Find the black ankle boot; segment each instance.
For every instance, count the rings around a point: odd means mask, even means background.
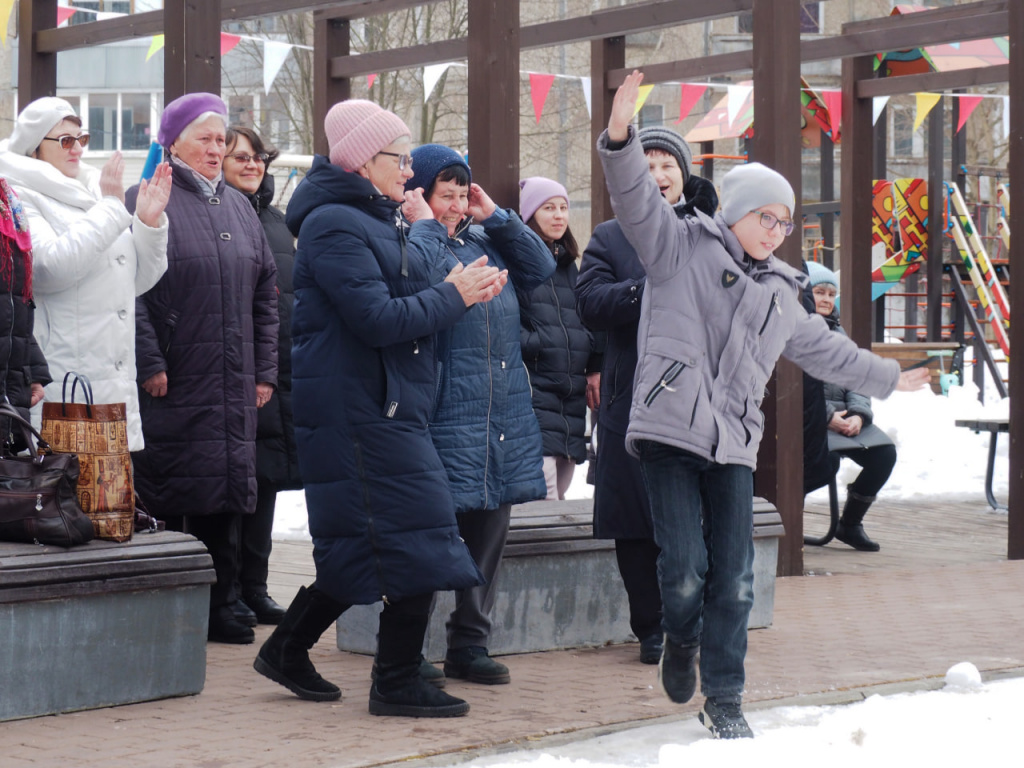
[[[688,646],[678,645],[666,636],[659,666],[659,680],[665,693],[673,702],[681,704],[689,701],[693,696],[696,690],[697,680],[697,666],[696,659],[699,649],[699,645]]]
[[[846,503],[835,533],[835,538],[860,551],[879,551],[881,546],[867,536],[861,524],[868,510],[876,497],[870,497],[862,496],[851,490],[853,486],[848,486]]]
[[[261,648],[253,664],[255,670],[287,688],[303,699],[315,701],[334,701],[342,698],[340,689],[320,676],[309,659],[308,652],[319,639],[325,630],[333,624],[348,606],[342,605],[314,587],[301,588],[289,607],[280,623]]]
[[[378,637],[378,648],[375,679],[370,690],[369,709],[370,714],[412,717],[452,717],[464,715],[469,711],[469,704],[446,693],[424,679],[420,672],[421,650],[429,617],[403,615],[386,610],[381,613]]]

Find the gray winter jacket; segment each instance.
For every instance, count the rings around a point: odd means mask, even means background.
[[[784,356],[815,377],[884,399],[895,389],[900,373],[898,364],[858,348],[850,339],[830,332],[821,316],[807,314],[798,295],[807,277],[774,257],[758,262],[747,256],[719,214],[713,219],[701,213],[679,220],[649,174],[646,158],[633,129],[622,149],[609,149],[606,131],[597,142],[615,215],[647,272],[638,336],[638,359],[626,448],[635,455],[637,441],[648,440],[671,445],[722,464],[739,464],[754,468],[763,429],[762,403],[766,386],[779,357]]]

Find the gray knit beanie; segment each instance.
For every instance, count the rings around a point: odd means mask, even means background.
[[[818,285],[832,285],[838,292],[839,284],[838,277],[834,272],[818,262],[806,261],[809,279],[809,283],[812,288]]]
[[[795,194],[789,182],[779,173],[759,163],[748,163],[733,168],[723,177],[721,189],[721,213],[727,225],[731,227],[745,215],[763,206],[773,204],[781,204],[787,207],[792,217],[795,206]]]
[[[690,147],[681,135],[670,129],[662,126],[650,126],[641,129],[638,133],[638,137],[645,152],[654,149],[663,151],[675,157],[683,173],[683,184],[690,178],[692,157]]]

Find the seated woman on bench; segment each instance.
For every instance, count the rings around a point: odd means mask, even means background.
[[[850,458],[863,468],[856,478],[847,488],[847,499],[834,537],[860,551],[879,551],[880,545],[866,536],[862,522],[869,508],[890,476],[896,462],[897,454],[891,439],[873,423],[873,415],[868,397],[827,382],[824,384],[828,445],[834,473],[838,470],[840,457]],[[840,326],[836,302],[838,283],[836,274],[819,263],[808,261],[807,266],[816,311],[823,316],[832,330],[839,333],[845,333]]]

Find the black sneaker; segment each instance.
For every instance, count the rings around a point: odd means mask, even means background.
[[[650,665],[659,664],[660,662],[663,650],[663,634],[659,632],[643,639],[640,644],[640,659],[641,663]]]
[[[697,668],[696,659],[700,646],[681,646],[666,638],[659,666],[659,681],[667,696],[675,703],[682,704],[688,702],[693,696],[696,690],[697,680]]]
[[[753,738],[753,734],[741,710],[741,701],[721,700],[707,698],[698,716],[701,723],[707,727],[715,738],[728,739]]]
[[[506,684],[510,682],[510,675],[507,667],[489,657],[487,649],[479,646],[468,647],[448,650],[443,667],[444,676],[451,678],[465,679],[471,682],[486,684]]]

